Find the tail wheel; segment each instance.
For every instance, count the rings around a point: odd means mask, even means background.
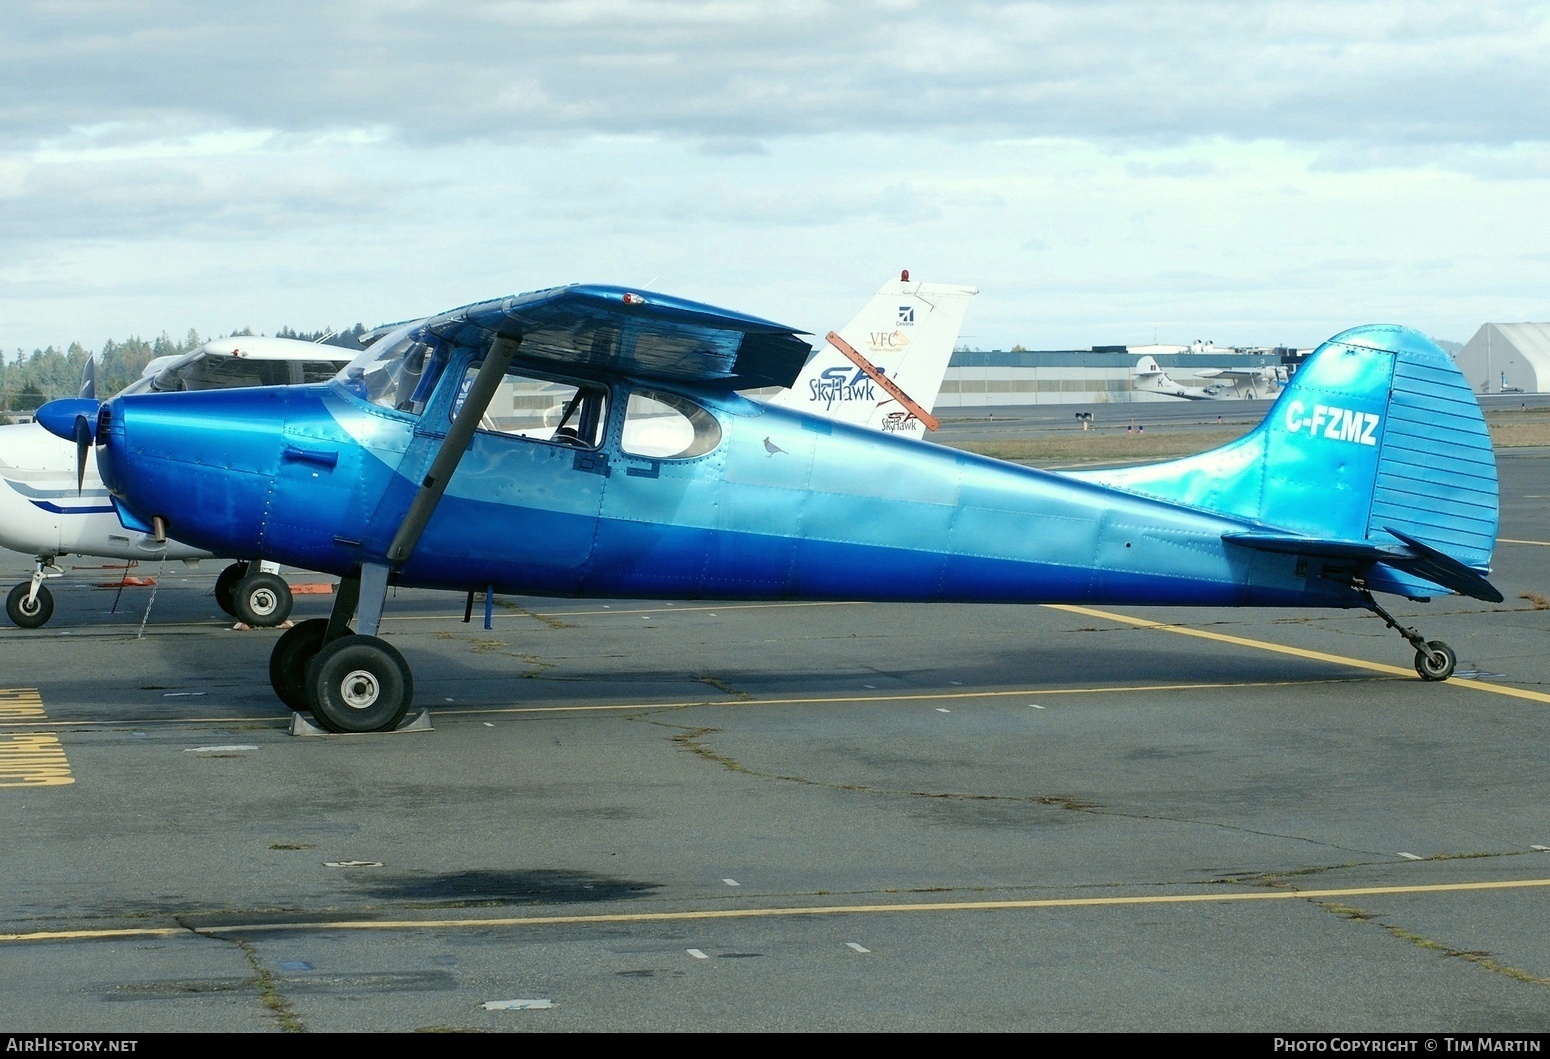
[[[1431,641],[1426,644],[1426,650],[1418,649],[1415,660],[1415,668],[1419,676],[1425,681],[1434,682],[1447,680],[1454,672],[1456,664],[1456,654],[1446,643],[1439,641]]]
[[[248,625],[255,627],[273,627],[282,624],[290,614],[293,603],[292,593],[287,583],[277,574],[259,572],[248,575],[235,585],[233,597],[235,616]]]
[[[248,575],[249,563],[239,562],[230,565],[224,569],[218,577],[214,589],[216,602],[224,612],[233,617],[239,616],[235,605],[236,585]]]
[[[6,608],[7,615],[13,623],[22,628],[39,628],[48,622],[54,612],[54,601],[47,587],[39,583],[35,596],[30,599],[31,582],[23,582],[12,589],[7,597]]]
[[[313,716],[325,727],[335,732],[357,733],[392,730],[402,720],[413,698],[413,679],[407,663],[396,649],[377,637],[351,634],[326,644],[307,667],[307,680],[313,696]]]
[[[279,639],[272,650],[269,665],[269,676],[272,688],[284,704],[297,712],[311,712],[313,708],[310,686],[307,681],[308,663],[321,651],[329,623],[328,619],[318,618],[301,622],[285,632]]]

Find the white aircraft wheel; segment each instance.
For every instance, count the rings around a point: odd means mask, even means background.
[[[1419,676],[1425,681],[1445,681],[1453,674],[1456,664],[1456,654],[1446,643],[1439,641],[1429,641],[1427,646],[1434,655],[1418,648],[1415,660],[1415,668]]]
[[[310,685],[307,680],[308,664],[322,649],[329,619],[317,618],[301,622],[285,632],[279,639],[272,650],[269,665],[269,676],[272,687],[280,699],[291,709],[300,712],[310,712],[314,709]]]
[[[282,624],[290,614],[293,603],[293,597],[288,585],[279,575],[259,572],[248,575],[235,586],[233,601],[236,616],[245,623],[254,627],[273,627]]]
[[[54,602],[50,593],[46,586],[39,584],[35,598],[28,600],[31,582],[23,582],[12,589],[7,598],[6,613],[13,623],[22,628],[37,628],[47,623],[51,617],[54,609]]]
[[[249,564],[245,562],[237,562],[226,567],[218,577],[214,589],[214,593],[217,603],[224,612],[234,617],[238,616],[235,604],[236,585],[248,574]]]
[[[377,637],[353,635],[336,640],[323,647],[306,669],[313,696],[313,716],[325,727],[333,731],[354,733],[392,730],[401,720],[412,702],[413,680],[407,663],[396,649]]]

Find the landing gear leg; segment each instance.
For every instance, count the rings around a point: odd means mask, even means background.
[[[314,692],[308,677],[309,664],[328,642],[350,635],[349,623],[354,614],[359,594],[359,577],[341,578],[330,618],[304,621],[287,630],[274,645],[269,662],[269,675],[272,687],[282,702],[296,712],[313,712],[315,704]],[[327,721],[319,716],[319,724],[327,728]]]
[[[1423,681],[1438,682],[1447,680],[1454,672],[1456,664],[1456,655],[1449,645],[1441,641],[1427,641],[1417,630],[1401,624],[1385,609],[1379,604],[1365,585],[1358,583],[1357,588],[1369,609],[1382,618],[1388,627],[1397,631],[1416,648],[1415,669]]]
[[[53,614],[54,606],[52,595],[42,582],[47,578],[61,576],[63,572],[54,562],[54,556],[38,556],[30,580],[14,587],[8,595],[6,607],[8,617],[18,626],[24,628],[37,628],[47,623]]]
[[[342,580],[322,647],[307,665],[305,678],[315,720],[330,731],[355,733],[391,730],[399,724],[413,700],[413,678],[407,662],[393,646],[376,636],[388,586],[389,569],[384,565],[365,563],[357,576]],[[357,633],[349,634],[347,625],[351,612],[357,613]]]
[[[295,711],[310,711],[318,726],[335,733],[357,733],[392,730],[401,722],[413,699],[413,678],[408,664],[394,647],[375,636],[386,594],[388,568],[368,564],[361,573],[341,579],[330,618],[309,620],[293,627],[278,640],[270,658],[270,682],[279,697]],[[359,610],[359,632],[351,632],[350,622]]]

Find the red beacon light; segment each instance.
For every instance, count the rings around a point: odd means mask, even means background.
[[[622,299],[625,305],[643,305],[646,299],[642,296],[638,294],[630,292],[626,292]]]

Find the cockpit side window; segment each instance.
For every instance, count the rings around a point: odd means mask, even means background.
[[[635,391],[630,394],[626,407],[621,446],[624,452],[634,455],[662,459],[684,459],[702,455],[715,449],[722,439],[720,424],[710,412],[692,401],[678,395],[648,391]]]
[[[601,444],[605,433],[608,395],[607,389],[597,384],[547,378],[529,374],[521,368],[511,368],[498,386],[480,424],[482,431],[595,450]],[[480,367],[475,364],[467,369],[451,414],[454,419]]]
[[[439,376],[449,359],[447,347],[433,335],[421,329],[386,338],[371,347],[342,371],[338,377],[345,386],[373,404],[417,415],[421,414]]]

